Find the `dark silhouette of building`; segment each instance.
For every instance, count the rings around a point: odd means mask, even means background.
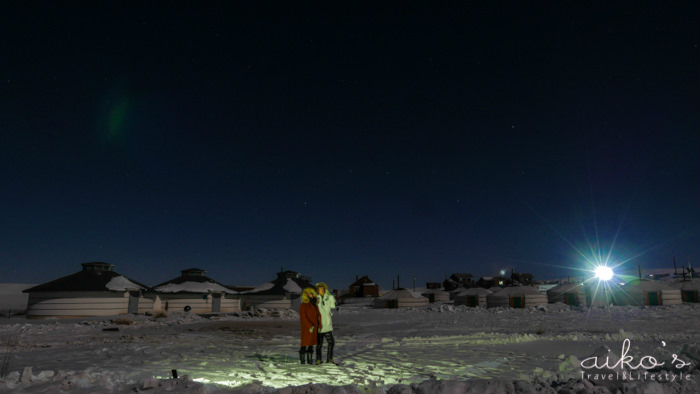
[[[451,291],[461,287],[467,288],[475,286],[474,285],[473,275],[468,273],[454,273],[443,282],[443,288],[447,291]]]
[[[370,296],[375,297],[379,296],[379,286],[366,275],[358,278],[356,275],[356,280],[349,287],[349,294],[359,297],[368,297]]]

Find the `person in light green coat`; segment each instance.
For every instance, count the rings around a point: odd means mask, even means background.
[[[328,343],[326,363],[334,363],[333,357],[333,353],[335,342],[333,335],[332,316],[332,310],[336,308],[336,302],[334,297],[330,292],[327,285],[321,282],[316,285],[318,295],[317,298],[317,306],[321,316],[321,328],[318,332],[318,342],[316,348],[317,364],[322,364],[322,350],[324,338]]]

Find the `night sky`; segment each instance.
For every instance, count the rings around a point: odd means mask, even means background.
[[[254,286],[273,279],[282,266],[344,289],[359,275],[368,275],[386,289],[398,274],[404,286],[440,281],[455,271],[492,276],[502,269],[534,273],[536,280],[577,275],[576,268],[589,268],[585,260],[607,259],[625,269],[674,267],[672,263],[700,265],[700,2],[426,2],[421,6],[395,2],[326,3],[222,2],[24,2],[2,4],[0,14],[0,282],[41,283],[79,271],[82,262],[105,261],[119,273],[152,286],[179,275],[182,269],[197,267],[224,284]]]

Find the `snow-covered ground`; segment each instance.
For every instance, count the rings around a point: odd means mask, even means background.
[[[334,316],[337,365],[300,365],[298,359],[299,338],[298,317],[295,311],[264,311],[204,317],[190,314],[172,314],[164,318],[129,316],[90,320],[28,320],[20,317],[0,318],[0,392],[34,393],[55,392],[88,393],[130,393],[135,391],[185,393],[393,393],[604,393],[608,392],[643,393],[700,393],[700,329],[700,304],[665,307],[618,307],[575,310],[560,304],[528,309],[478,309],[441,303],[414,309],[369,309],[360,304],[342,305]],[[581,361],[597,353],[600,366],[609,358],[610,367],[622,355],[625,342],[631,345],[622,368],[611,368],[610,375],[582,367]],[[660,366],[647,371],[652,355]],[[691,365],[676,368],[671,363],[674,359]],[[173,380],[171,370],[176,370],[179,377]]]

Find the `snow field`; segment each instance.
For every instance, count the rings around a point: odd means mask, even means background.
[[[618,307],[591,310],[573,309],[559,305],[527,309],[473,309],[448,305],[434,305],[426,308],[382,310],[353,307],[341,308],[334,316],[336,344],[335,358],[341,365],[300,365],[298,358],[298,317],[294,311],[258,311],[253,314],[217,315],[206,318],[190,314],[172,314],[165,319],[131,316],[109,319],[70,321],[10,319],[0,320],[0,354],[6,356],[8,374],[0,382],[0,392],[105,392],[122,393],[144,390],[151,392],[286,392],[317,392],[435,393],[490,392],[496,393],[525,392],[611,392],[618,387],[580,379],[580,361],[605,345],[619,355],[622,341],[630,338],[632,355],[653,354],[661,360],[670,360],[673,353],[696,363],[700,360],[699,334],[700,307],[696,305],[652,308]],[[700,377],[693,375],[690,383],[624,382],[625,390],[643,390],[637,392],[697,392]],[[171,379],[171,369],[178,370],[179,379]]]

